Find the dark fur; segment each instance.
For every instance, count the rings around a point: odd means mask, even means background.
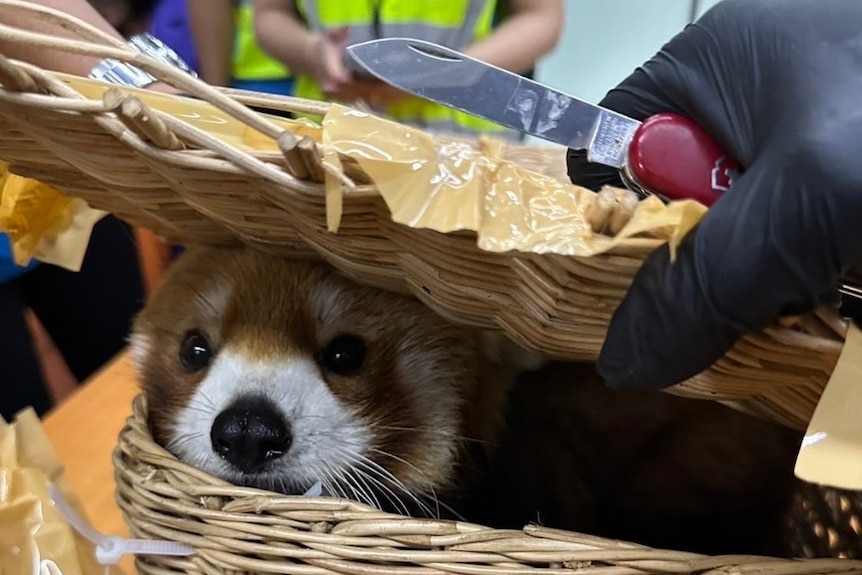
[[[206,250],[192,252],[175,265],[166,283],[138,319],[137,327],[158,341],[140,366],[144,391],[149,401],[150,426],[157,441],[165,442],[167,428],[194,391],[202,376],[184,374],[176,362],[181,336],[191,328],[204,329],[220,342],[244,346],[248,355],[317,354],[326,330],[344,328],[372,334],[370,368],[359,378],[329,378],[326,383],[337,397],[360,409],[365,419],[386,425],[374,433],[379,446],[408,462],[419,462],[430,440],[457,442],[459,456],[454,469],[433,469],[434,461],[423,463],[438,480],[438,492],[468,520],[498,527],[519,528],[530,522],[660,547],[714,553],[783,553],[777,534],[793,483],[793,464],[801,435],[711,402],[684,399],[662,392],[626,392],[609,390],[599,383],[592,365],[558,363],[524,377],[511,392],[506,411],[507,376],[478,361],[478,344],[474,332],[444,322],[416,300],[358,286],[321,264],[288,261],[246,250]],[[394,357],[414,345],[437,349],[460,376],[457,386],[462,399],[460,432],[465,441],[413,432],[430,413],[418,413],[413,398],[394,373]],[[199,297],[203,289],[227,278],[242,278],[223,315],[189,303]],[[309,316],[309,297],[324,284],[339,287],[343,318]],[[399,476],[408,472],[406,466],[393,459],[378,461]],[[506,429],[499,432],[505,414]]]
[[[677,397],[664,392],[615,391],[602,386],[592,365],[557,363],[525,376],[512,392],[507,423],[496,457],[472,498],[472,507],[465,509],[473,519],[504,528],[518,528],[529,522],[662,548],[717,554],[787,554],[783,528],[792,492],[798,484],[792,473],[802,434],[771,423],[751,417],[715,402]]]
[[[392,456],[367,455],[397,477],[404,478],[418,468],[433,482],[439,495],[454,487],[453,461],[434,460],[436,450],[462,444],[457,437],[437,432],[432,406],[422,406],[396,370],[396,358],[415,358],[415,362],[428,362],[427,353],[442,367],[424,385],[444,387],[459,400],[458,435],[468,438],[468,445],[489,446],[501,426],[507,384],[487,381],[495,373],[481,368],[478,333],[448,324],[415,299],[356,285],[322,263],[278,258],[248,249],[194,248],[175,263],[165,283],[137,319],[134,332],[148,335],[152,348],[138,365],[143,391],[148,400],[149,426],[156,441],[166,445],[170,428],[207,372],[187,374],[179,363],[179,348],[184,334],[193,328],[205,332],[217,350],[228,342],[250,360],[263,357],[317,357],[327,340],[345,332],[363,335],[369,349],[365,367],[359,376],[347,377],[321,373],[332,394],[356,410],[359,416],[373,431],[375,448]],[[207,300],[214,286],[229,284],[239,277],[223,311],[198,303]],[[338,293],[338,306],[312,312],[312,300],[321,293]]]

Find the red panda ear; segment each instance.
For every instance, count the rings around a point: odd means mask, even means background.
[[[481,333],[481,352],[484,358],[503,367],[519,372],[539,370],[550,363],[549,359],[537,353],[526,350],[498,331],[484,330]]]

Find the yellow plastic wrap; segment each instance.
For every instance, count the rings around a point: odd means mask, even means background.
[[[0,575],[38,575],[47,573],[67,575],[121,575],[119,568],[113,567],[108,569],[96,562],[94,545],[73,530],[56,507],[49,495],[49,486],[53,483],[63,497],[77,513],[83,516],[82,508],[66,479],[63,470],[33,410],[25,410],[19,414],[14,423],[8,424],[0,417]]]
[[[326,172],[326,214],[328,230],[337,233],[342,215],[343,194],[350,188],[336,175],[345,159],[356,161],[374,182],[388,206],[395,222],[414,228],[427,228],[446,233],[459,230],[477,232],[479,248],[493,252],[518,251],[583,256],[599,254],[618,246],[652,248],[669,241],[672,252],[680,240],[701,218],[708,208],[693,200],[665,204],[653,197],[607,216],[621,225],[596,225],[596,221],[604,219],[602,202],[615,204],[615,193],[597,194],[554,177],[532,171],[514,161],[499,158],[492,146],[476,146],[475,142],[453,142],[434,137],[419,129],[337,104],[331,104],[320,126],[304,118],[292,119],[270,116],[268,120],[299,138],[307,136],[320,145]],[[130,90],[148,105],[206,131],[231,145],[246,151],[270,152],[278,150],[278,143],[203,101],[143,90]],[[68,83],[87,97],[101,100],[106,89],[103,84],[67,76]]]
[[[5,163],[0,162],[0,231],[9,235],[15,264],[27,265],[33,258],[79,272],[94,225],[107,213],[89,207],[83,200],[64,196],[55,189],[36,180],[12,174]]]
[[[670,241],[672,249],[706,212],[706,207],[695,201],[680,201],[666,205],[654,197],[638,202],[627,216],[625,224],[614,234],[604,233],[591,224],[601,207],[595,193],[553,177],[531,171],[512,161],[496,157],[471,143],[437,140],[421,130],[339,105],[333,105],[323,120],[323,144],[356,161],[372,179],[388,206],[395,222],[416,228],[426,228],[442,232],[475,231],[480,249],[492,252],[516,251],[584,256],[605,252],[616,246],[652,247]]]
[[[597,194],[555,177],[528,169],[513,159],[500,157],[495,146],[436,138],[419,129],[333,103],[320,127],[306,120],[269,119],[299,137],[307,136],[320,145],[326,172],[327,228],[337,233],[342,215],[343,194],[351,189],[338,174],[344,161],[354,161],[370,176],[390,210],[394,221],[413,228],[426,228],[445,233],[456,231],[475,231],[480,249],[492,252],[516,251],[581,256],[597,255],[617,247],[653,248],[669,241],[672,252],[680,240],[702,217],[707,208],[695,201],[679,201],[665,205],[655,197],[633,203],[610,192]],[[15,261],[23,265],[32,258],[78,270],[93,226],[105,213],[89,208],[83,201],[65,197],[48,185],[10,174],[0,165],[0,230],[12,236]],[[138,90],[134,91],[146,104],[190,123],[233,145],[248,151],[272,152],[278,150],[278,143],[206,103],[196,100]],[[78,79],[74,86],[91,98],[104,96],[104,85]]]

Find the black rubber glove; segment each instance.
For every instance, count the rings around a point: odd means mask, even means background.
[[[676,384],[712,365],[743,333],[762,330],[780,316],[801,313],[837,299],[836,283],[841,274],[862,262],[862,3],[858,0],[724,0],[669,42],[659,53],[606,96],[601,105],[640,120],[659,112],[675,112],[697,121],[745,170],[684,241],[673,264],[665,246],[649,256],[614,316],[597,367],[609,386],[657,389]],[[595,189],[604,184],[622,185],[615,170],[585,162],[584,153],[569,151],[569,175],[574,183]]]

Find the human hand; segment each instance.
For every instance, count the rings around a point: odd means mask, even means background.
[[[349,34],[349,29],[345,27],[339,29],[326,32],[318,36],[315,41],[313,75],[325,96],[330,97],[337,93],[345,91],[347,85],[352,79],[351,73],[345,66],[342,59],[346,42]]]
[[[161,81],[157,81],[145,87],[148,89],[153,91],[171,95],[180,95],[183,93],[178,89],[171,85]]]
[[[659,53],[604,97],[601,105],[640,120],[660,112],[679,113],[698,122],[745,170],[683,241],[672,264],[666,247],[657,250],[646,260],[612,320],[597,368],[609,386],[655,389],[677,384],[702,371],[727,352],[743,334],[764,329],[780,316],[801,314],[837,299],[836,284],[840,275],[862,263],[862,86],[862,44],[859,40],[858,22],[862,21],[862,3],[837,0],[725,0],[665,45]],[[604,184],[622,185],[615,170],[586,162],[584,153],[570,150],[567,162],[572,182],[595,189]]]
[[[374,109],[381,110],[385,109],[387,106],[399,103],[411,97],[411,95],[391,85],[381,81],[375,80],[360,80],[366,85],[363,100]]]
[[[348,82],[342,84],[338,89],[327,95],[333,99],[345,102],[355,102],[360,101],[365,103],[375,110],[383,110],[388,106],[402,101],[410,97],[410,95],[386,83],[375,79],[359,78],[355,77]]]

